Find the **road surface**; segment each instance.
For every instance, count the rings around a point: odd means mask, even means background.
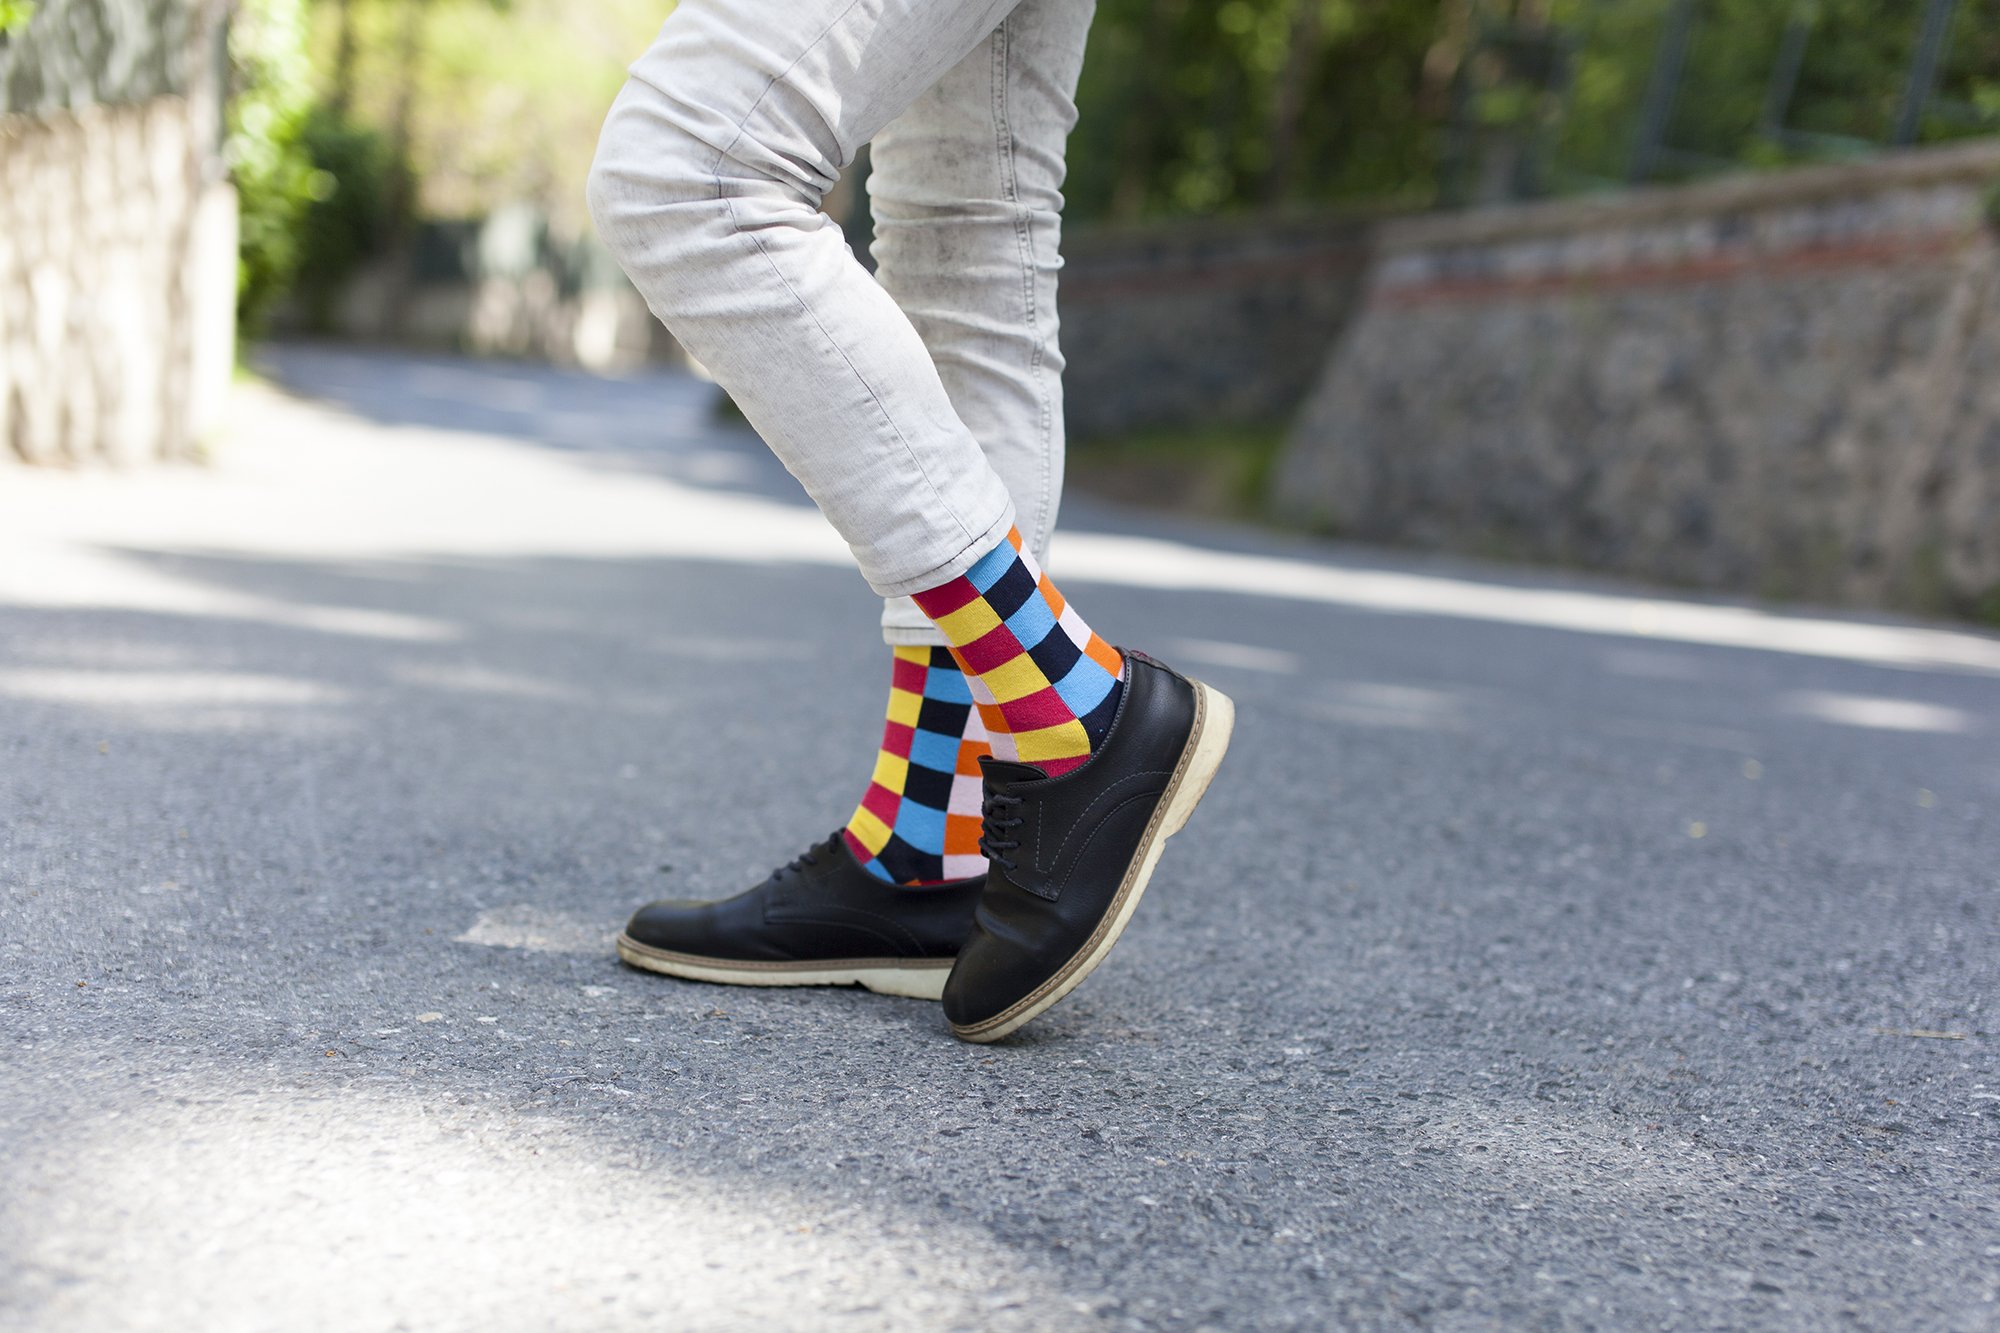
[[[1430,561],[1072,503],[1053,567],[1102,632],[1209,678],[1239,703],[1236,747],[1117,951],[1072,998],[997,1048],[953,1042],[935,1005],[856,992],[707,988],[621,968],[608,938],[639,901],[732,893],[843,821],[868,774],[887,672],[869,595],[798,490],[696,380],[659,373],[615,382],[525,367],[292,346],[272,349],[213,465],[116,475],[0,472],[0,1326],[27,1330],[1493,1328],[1995,1328],[2000,1317],[2000,638],[1961,627],[1731,606],[1619,584]]]

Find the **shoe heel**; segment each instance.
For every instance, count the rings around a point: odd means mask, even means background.
[[[1233,701],[1226,695],[1201,681],[1190,681],[1201,698],[1201,709],[1194,748],[1163,822],[1163,839],[1181,831],[1210,784],[1232,739],[1235,711]]]

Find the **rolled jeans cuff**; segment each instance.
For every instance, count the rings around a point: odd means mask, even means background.
[[[892,647],[911,646],[941,647],[949,646],[947,639],[908,596],[884,599],[881,621],[882,635],[884,643]]]
[[[944,585],[969,570],[984,556],[1005,540],[1017,522],[1012,499],[1006,499],[997,517],[977,532],[973,539],[948,559],[917,575],[885,582],[872,577],[868,581],[875,592],[886,599],[902,598]],[[998,481],[996,476],[993,480],[997,489]]]

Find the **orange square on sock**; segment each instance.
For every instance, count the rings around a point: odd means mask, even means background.
[[[946,819],[945,839],[943,851],[945,855],[979,855],[979,841],[982,831],[982,820],[976,816],[948,815]]]
[[[1116,649],[1094,632],[1085,648],[1085,654],[1101,666],[1115,679],[1119,677],[1122,671],[1122,660]]]

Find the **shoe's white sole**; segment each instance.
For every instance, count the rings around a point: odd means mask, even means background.
[[[1235,709],[1229,697],[1198,680],[1190,680],[1196,692],[1196,714],[1192,732],[1175,771],[1145,833],[1140,852],[1130,864],[1112,906],[1086,944],[1046,982],[1016,1004],[977,1025],[950,1025],[954,1035],[969,1042],[986,1043],[1006,1037],[1068,995],[1108,954],[1124,930],[1145,891],[1167,838],[1180,831],[1208,788],[1231,741]]]
[[[751,962],[717,959],[663,950],[640,943],[621,931],[616,941],[619,955],[628,965],[680,978],[725,984],[760,986],[857,985],[882,994],[929,1000],[939,1000],[954,960],[860,959],[802,962]]]

